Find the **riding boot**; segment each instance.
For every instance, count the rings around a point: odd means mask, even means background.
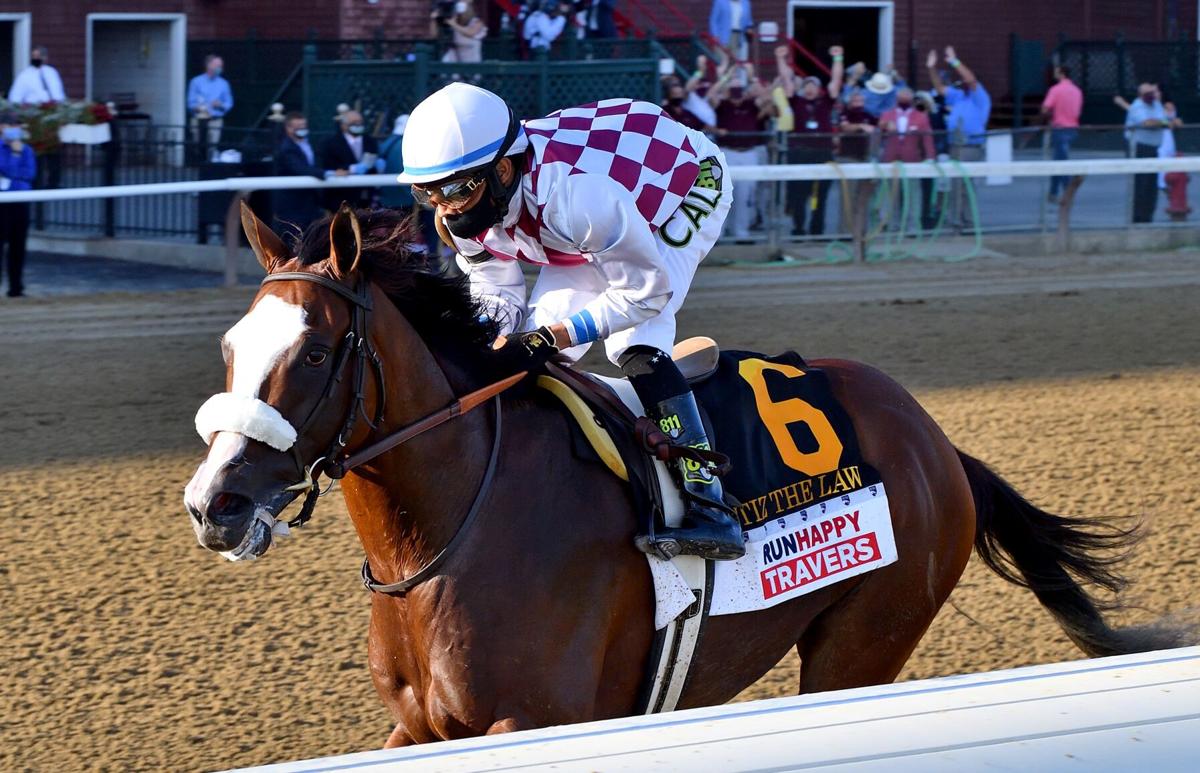
[[[680,554],[694,555],[713,560],[739,559],[745,551],[741,529],[725,502],[721,482],[703,464],[694,461],[679,459],[672,465],[671,476],[683,494],[686,510],[681,527],[657,531],[653,542],[646,536],[639,537],[637,544],[644,552],[669,557]],[[708,450],[712,448],[703,425],[695,398],[682,375],[668,355],[652,347],[634,346],[622,356],[620,364],[645,407],[646,415],[679,445]]]

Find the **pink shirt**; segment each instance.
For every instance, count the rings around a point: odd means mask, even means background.
[[[1083,104],[1083,93],[1070,79],[1063,79],[1050,88],[1042,104],[1043,110],[1051,110],[1051,126],[1059,128],[1079,128],[1079,119]]]

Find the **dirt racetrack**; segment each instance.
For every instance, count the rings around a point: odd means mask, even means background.
[[[37,300],[0,306],[0,577],[4,655],[0,662],[0,770],[214,769],[377,748],[391,727],[370,683],[364,655],[368,600],[357,579],[361,552],[338,497],[326,498],[309,526],[253,564],[234,566],[197,546],[181,504],[182,488],[203,453],[191,417],[224,378],[216,339],[247,307],[250,289]],[[982,260],[962,265],[900,264],[856,268],[704,270],[681,319],[681,334],[714,333],[725,346],[861,359],[881,367],[910,388],[958,445],[992,465],[1035,502],[1056,513],[1144,515],[1152,532],[1127,567],[1136,584],[1130,596],[1145,608],[1125,615],[1126,622],[1194,605],[1200,580],[1200,257],[1185,253],[1090,258]],[[901,677],[918,678],[1080,657],[1030,595],[991,576],[975,561]],[[799,665],[792,656],[741,696],[753,699],[794,693]]]

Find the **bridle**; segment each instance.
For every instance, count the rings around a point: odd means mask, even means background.
[[[374,581],[365,558],[362,570],[363,583],[372,591],[400,595],[429,578],[445,559],[477,515],[493,479],[499,453],[501,433],[500,393],[520,382],[527,374],[522,372],[479,389],[351,454],[344,452],[361,418],[374,431],[383,426],[386,403],[386,387],[382,361],[367,335],[369,315],[373,308],[367,280],[361,276],[353,290],[333,279],[319,274],[293,271],[268,274],[261,284],[284,281],[303,281],[317,284],[336,293],[351,303],[351,325],[338,348],[334,363],[320,397],[298,429],[291,451],[302,480],[284,491],[307,491],[300,513],[286,524],[291,528],[303,526],[311,517],[322,491],[319,480],[322,473],[332,480],[341,479],[351,470],[456,417],[466,414],[489,400],[495,400],[494,440],[487,468],[472,506],[447,545],[427,565],[406,580],[386,585]],[[306,466],[299,450],[302,440],[340,384],[353,358],[352,402],[337,434],[325,452]],[[378,391],[377,404],[373,419],[366,415],[366,385],[368,364],[375,375]]]

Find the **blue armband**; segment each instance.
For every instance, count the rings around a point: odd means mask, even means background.
[[[577,345],[594,342],[598,337],[598,330],[592,314],[585,309],[565,319],[565,323],[572,345]]]

